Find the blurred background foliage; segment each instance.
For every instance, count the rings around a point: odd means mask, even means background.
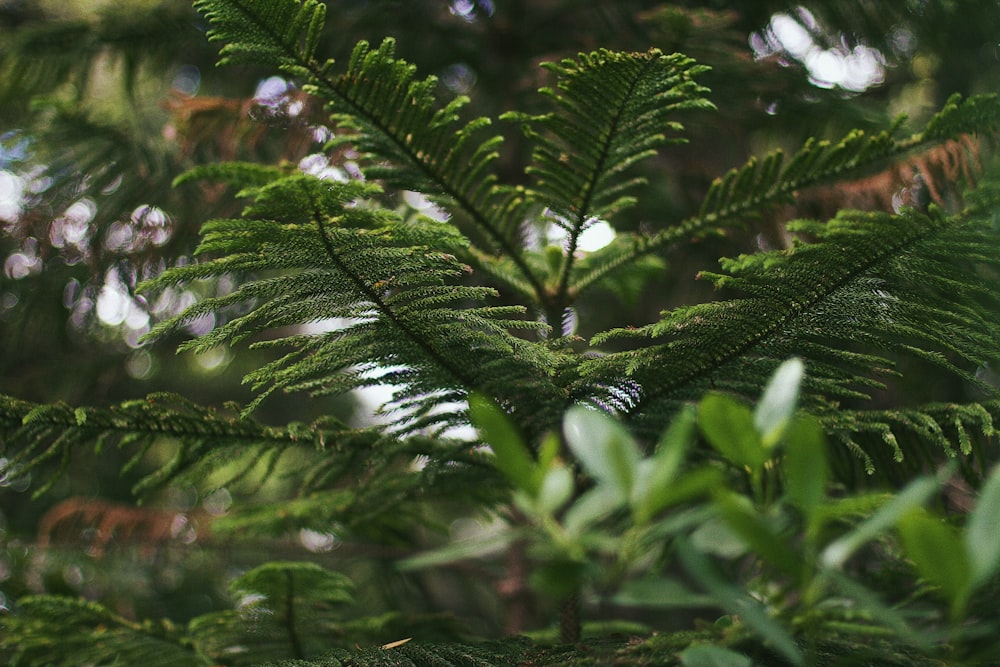
[[[159,391],[176,391],[205,406],[250,398],[239,378],[266,361],[262,350],[175,356],[171,344],[143,348],[137,341],[154,322],[178,312],[199,297],[234,289],[226,280],[170,293],[150,303],[133,293],[138,281],[190,260],[201,221],[234,212],[221,191],[170,186],[175,177],[197,164],[232,159],[291,164],[311,173],[344,174],[354,169],[350,154],[326,155],[320,151],[331,132],[322,113],[291,83],[249,67],[216,69],[217,50],[205,40],[205,23],[186,0],[0,0],[0,392],[32,401],[101,406]],[[996,91],[1000,82],[996,5],[975,0],[662,2],[651,0],[330,0],[323,57],[344,58],[358,40],[396,36],[399,55],[439,78],[441,93],[471,96],[470,114],[494,117],[510,109],[534,111],[547,76],[538,63],[596,48],[680,51],[713,68],[703,79],[719,112],[685,118],[691,144],[673,149],[650,164],[651,186],[622,228],[685,218],[701,200],[712,178],[775,146],[797,147],[808,137],[836,137],[851,128],[882,131],[903,113],[917,127],[953,93]],[[277,557],[337,558],[339,567],[381,587],[356,596],[373,609],[450,609],[469,618],[478,633],[494,632],[499,621],[490,592],[469,583],[481,573],[459,573],[464,582],[409,578],[378,570],[381,557],[397,556],[419,529],[400,529],[396,545],[343,543],[335,532],[302,531],[261,545],[211,535],[206,527],[240,501],[240,490],[175,487],[132,508],[130,488],[142,471],[120,475],[123,459],[110,449],[77,463],[49,494],[30,504],[31,480],[0,478],[0,602],[30,592],[67,592],[102,601],[126,617],[166,616],[180,621],[228,605],[225,581],[241,567]],[[664,307],[692,301],[708,288],[692,280],[698,269],[714,267],[717,257],[786,242],[777,216],[726,238],[704,240],[686,255],[654,258],[648,268],[581,303],[582,337],[614,325],[647,323]],[[895,167],[832,192],[802,192],[803,211],[819,217],[843,206],[891,207],[928,195],[919,182],[949,177],[946,151],[915,166]],[[361,425],[370,417],[373,396],[326,402],[276,396],[256,413],[261,422],[279,424],[331,415]],[[506,136],[502,178],[516,183],[528,151],[516,127],[499,126]],[[256,490],[255,502],[278,501],[295,491],[287,479]],[[426,206],[419,196],[395,192],[400,211]],[[192,324],[191,334],[210,329],[214,321]],[[453,536],[469,528],[460,522],[449,526]],[[655,270],[669,261],[670,274]]]

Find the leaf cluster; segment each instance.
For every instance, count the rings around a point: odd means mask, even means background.
[[[947,427],[935,421],[933,409],[920,413],[931,429],[905,429],[893,415],[866,413],[869,423],[829,416],[884,389],[899,357],[912,356],[991,393],[974,369],[995,362],[995,305],[984,277],[993,269],[987,206],[978,205],[959,212],[842,213],[830,222],[801,221],[788,228],[802,239],[794,248],[724,260],[726,275],[702,272],[719,287],[746,296],[669,311],[657,324],[597,334],[591,346],[640,342],[641,348],[590,359],[507,336],[505,329],[531,327],[505,306],[493,311],[454,309],[457,301],[485,298],[482,288],[459,286],[460,271],[483,272],[502,286],[495,296],[529,302],[521,317],[534,313],[558,331],[582,290],[683,239],[717,233],[789,202],[799,189],[861,173],[954,136],[997,128],[996,97],[954,98],[918,133],[901,140],[896,129],[870,136],[856,130],[837,142],[809,141],[786,163],[779,151],[731,172],[711,186],[697,215],[648,235],[633,234],[578,263],[578,238],[597,221],[613,220],[636,201],[631,192],[643,181],[627,172],[669,142],[663,130],[680,131],[677,115],[711,108],[695,78],[704,70],[682,56],[598,51],[548,66],[558,84],[542,91],[553,107],[545,114],[508,113],[536,146],[522,187],[500,184],[492,168],[501,139],[472,139],[488,120],[459,121],[463,97],[440,105],[433,96],[435,78],[415,79],[415,67],[395,57],[391,40],[376,49],[359,43],[342,75],[315,54],[325,10],[320,3],[277,2],[263,7],[235,1],[198,3],[214,27],[209,38],[224,42],[222,62],[264,62],[304,81],[308,90],[331,106],[333,122],[346,130],[333,144],[349,142],[372,161],[367,173],[390,185],[424,191],[454,217],[454,227],[443,224],[398,267],[442,281],[431,297],[450,328],[459,317],[470,323],[461,346],[407,323],[392,300],[417,293],[393,266],[376,264],[374,251],[363,270],[336,288],[376,310],[404,349],[416,345],[416,356],[374,346],[331,346],[371,325],[349,325],[340,332],[292,339],[310,362],[283,360],[247,377],[265,395],[274,388],[337,392],[361,385],[367,368],[406,366],[383,377],[410,386],[398,396],[424,426],[433,402],[462,401],[469,390],[481,391],[514,409],[524,401],[500,386],[526,388],[540,409],[519,410],[537,434],[549,427],[567,400],[593,399],[659,427],[677,404],[716,386],[748,396],[784,357],[800,354],[810,365],[806,404],[824,413],[851,449],[860,448],[851,432],[879,430],[891,445],[901,431],[911,430],[927,445],[948,449],[946,428],[955,428],[964,443],[970,423],[990,432],[988,400],[959,412]],[[287,265],[274,264],[261,239],[252,239],[259,263],[248,263],[246,254],[227,257],[233,270],[310,269],[296,277],[249,283],[287,297],[225,326],[194,345],[206,346],[244,337],[237,329],[259,321],[256,331],[331,317],[364,319],[374,312],[336,301],[295,311],[290,302],[316,303],[318,288],[300,286],[320,264],[302,264],[289,253]],[[303,211],[332,209],[323,187],[334,193],[344,185],[312,186],[307,195],[280,189],[290,225],[314,237],[312,254],[325,250],[330,263],[343,263],[352,251],[337,227],[314,215],[316,231],[304,231]],[[565,246],[541,266],[519,236],[532,216],[565,232]],[[244,252],[222,237],[244,222],[210,223],[203,251]],[[224,270],[218,261],[167,273],[152,284],[162,286]],[[200,304],[167,328],[253,295],[248,291]],[[417,262],[413,255],[435,256],[445,252],[457,262],[448,273]],[[370,222],[350,222],[351,235],[385,226],[374,213]],[[401,286],[387,301],[361,282],[384,287]],[[281,213],[265,206],[248,209],[246,219]],[[379,194],[356,188],[340,200]],[[486,373],[468,373],[474,355]],[[288,250],[306,243],[288,234]],[[440,420],[449,427],[464,419],[456,415]]]
[[[233,533],[280,535],[297,528],[336,525],[349,535],[406,541],[450,503],[505,512],[515,525],[485,546],[531,545],[535,589],[570,603],[584,590],[608,597],[643,568],[657,573],[611,598],[625,604],[718,604],[734,627],[709,632],[710,648],[685,643],[674,651],[682,665],[745,664],[754,649],[793,665],[825,654],[824,632],[841,632],[864,643],[881,632],[925,649],[909,618],[853,580],[845,564],[878,539],[900,547],[947,606],[942,643],[970,644],[956,625],[973,617],[998,563],[986,537],[998,496],[994,474],[964,530],[947,525],[924,506],[940,486],[937,477],[920,476],[897,493],[839,497],[830,490],[846,459],[870,474],[904,461],[911,471],[958,457],[965,473],[988,467],[982,444],[995,436],[1000,394],[991,375],[1000,363],[997,232],[1000,180],[985,150],[1000,125],[997,95],[954,96],[916,132],[904,137],[902,120],[883,131],[855,131],[752,158],[713,181],[692,211],[637,224],[635,216],[652,170],[681,148],[686,124],[713,114],[708,69],[685,55],[598,49],[548,63],[536,107],[497,116],[530,146],[525,164],[509,169],[506,138],[489,117],[469,117],[469,98],[442,98],[439,82],[396,54],[396,41],[358,42],[343,63],[320,56],[329,5],[318,0],[196,0],[223,65],[263,66],[284,77],[324,109],[325,152],[361,165],[333,176],[308,174],[289,165],[227,160],[192,169],[174,182],[179,191],[213,203],[226,184],[243,211],[206,216],[193,262],[175,264],[137,287],[148,298],[201,285],[226,286],[154,326],[146,340],[173,338],[211,318],[215,327],[180,346],[194,353],[247,345],[273,356],[244,377],[257,397],[221,413],[163,393],[101,409],[0,398],[0,483],[40,473],[50,488],[84,448],[129,450],[125,472],[140,471],[139,494],[178,481],[257,487],[277,478],[296,485],[291,500],[250,506],[217,524]],[[3,646],[25,664],[40,664],[58,629],[81,660],[246,664],[240,649],[256,645],[255,658],[304,664],[476,664],[518,659],[544,665],[546,655],[517,642],[481,646],[404,644],[350,652],[349,635],[394,627],[399,617],[344,619],[351,586],[343,576],[304,564],[274,563],[239,577],[232,588],[242,607],[202,617],[185,629],[126,621],[97,605],[47,597],[29,598],[3,623],[24,645]],[[828,219],[778,220],[786,245],[721,259],[719,269],[698,274],[718,293],[715,300],[666,308],[655,321],[575,335],[577,322],[598,287],[639,294],[686,248],[717,238],[732,239],[794,207],[804,191],[868,176],[941,147],[957,157],[968,182],[935,183],[935,204],[880,211],[843,209]],[[255,410],[278,392],[327,397],[373,388],[389,391],[377,427],[354,428],[326,419],[277,427],[254,421]],[[57,105],[58,124],[93,140],[63,163],[95,168],[91,187],[109,187],[117,173],[100,168],[131,135]],[[170,169],[152,138],[129,164],[159,184]],[[415,569],[464,558],[482,545],[456,544],[406,563]],[[753,561],[759,590],[740,590],[725,574],[739,556]],[[899,385],[924,373],[942,380],[907,404],[894,399]],[[690,574],[697,592],[661,576],[657,567],[674,558]],[[603,249],[583,251],[583,235],[600,225],[616,235]],[[426,198],[425,216],[395,205],[402,192]],[[40,71],[28,69],[13,84],[45,88]],[[331,633],[345,639],[343,649],[321,658]],[[843,600],[855,600],[875,617],[853,617]],[[463,440],[447,436],[472,422],[480,433]],[[744,404],[766,390],[755,411]]]
[[[0,475],[5,487],[16,488],[34,475],[48,481],[35,490],[36,497],[49,489],[73,465],[87,462],[86,448],[97,454],[114,447],[129,456],[123,471],[135,477],[133,493],[149,498],[168,484],[187,483],[207,490],[229,488],[248,497],[247,505],[233,516],[216,519],[212,529],[220,534],[280,535],[302,528],[324,529],[334,523],[346,534],[367,535],[399,531],[405,535],[408,525],[424,521],[423,504],[475,497],[488,504],[498,498],[495,475],[486,458],[462,442],[422,437],[392,438],[372,429],[353,429],[332,419],[270,427],[238,417],[235,412],[202,408],[174,395],[154,395],[110,408],[73,408],[64,404],[39,405],[7,397],[0,401],[0,438],[13,456],[5,457]],[[289,499],[250,502],[268,484],[293,490]],[[416,458],[429,462],[418,470],[411,465]]]

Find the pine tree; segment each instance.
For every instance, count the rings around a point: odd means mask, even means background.
[[[695,141],[725,108],[709,85],[712,70],[687,55],[599,48],[542,64],[548,83],[524,109],[481,117],[463,94],[442,99],[439,81],[397,55],[397,40],[360,41],[342,59],[324,57],[327,5],[317,0],[197,0],[211,42],[221,45],[219,65],[260,67],[293,83],[313,123],[293,131],[323,131],[326,153],[352,165],[338,173],[308,173],[276,155],[270,163],[244,155],[216,156],[173,179],[174,192],[203,220],[193,262],[144,266],[135,292],[149,302],[187,289],[204,297],[154,325],[144,341],[174,340],[208,320],[215,326],[180,344],[181,351],[254,350],[264,362],[244,374],[254,398],[219,410],[166,391],[97,408],[3,396],[0,406],[0,459],[6,479],[44,478],[35,495],[51,490],[86,449],[127,451],[126,471],[142,470],[167,441],[172,455],[135,478],[138,496],[184,481],[224,486],[277,476],[294,478],[295,498],[255,504],[218,522],[219,529],[267,536],[336,524],[345,534],[382,537],[433,522],[432,509],[455,502],[497,513],[509,505],[509,487],[482,442],[453,435],[469,423],[469,397],[486,397],[514,420],[533,457],[544,461],[546,434],[558,433],[566,411],[580,403],[617,418],[650,455],[661,433],[710,390],[754,402],[780,363],[793,356],[806,362],[799,407],[823,425],[840,481],[849,485],[874,474],[893,481],[954,458],[971,479],[988,465],[1000,400],[992,374],[1000,361],[995,213],[1000,193],[990,151],[1000,120],[996,95],[954,95],[916,128],[900,120],[883,129],[856,129],[756,156],[709,182],[697,204],[677,216],[652,217],[644,199],[693,126]],[[117,655],[154,664],[213,664],[226,654],[243,614],[202,617],[188,628],[134,624],[99,606],[42,597],[26,599],[7,630],[36,644],[1,644],[19,664],[38,664],[53,647],[41,624],[67,628],[74,659],[102,664]],[[301,565],[276,563],[240,578],[234,588],[284,601],[287,621],[301,599],[317,626],[258,629],[259,657],[268,660],[317,658],[324,632],[376,634],[349,624],[332,609],[350,598],[346,579]],[[611,292],[625,302],[683,262],[684,250],[757,235],[765,241],[698,273],[716,294],[695,305],[667,303],[656,320],[596,327],[585,321]],[[301,399],[346,395],[369,386],[392,389],[378,426],[352,427],[331,416],[274,426],[256,416],[282,393]],[[533,648],[511,644],[470,648],[456,643],[402,648],[413,664],[481,664]],[[860,210],[859,201],[888,176],[911,178],[897,206]],[[668,26],[693,17],[723,22],[725,15],[665,9],[653,16]],[[594,228],[614,229],[614,241],[597,250],[582,250],[582,238]],[[395,205],[401,193],[419,193],[426,203],[421,214]],[[328,664],[381,664],[347,652],[330,654]],[[899,391],[909,378],[930,379],[943,390]],[[109,153],[73,154],[74,164],[99,164]],[[56,109],[62,121],[100,130],[67,109]],[[311,592],[298,598],[289,591],[299,576]],[[113,147],[117,136],[106,127],[96,140]],[[849,196],[826,214],[838,186]],[[88,192],[109,188],[108,182],[83,180]],[[26,70],[13,86],[46,73]],[[865,12],[875,31],[882,16]],[[829,24],[849,20],[830,10]]]

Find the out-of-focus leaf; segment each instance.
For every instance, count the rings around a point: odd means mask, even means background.
[[[615,604],[626,606],[660,608],[681,608],[704,607],[712,606],[714,601],[710,596],[692,591],[676,580],[663,577],[646,577],[641,579],[630,580],[625,583],[611,601]]]
[[[696,415],[694,408],[687,408],[678,413],[670,427],[666,430],[660,440],[653,456],[640,462],[630,500],[635,521],[640,524],[649,520],[658,512],[665,508],[671,499],[672,486],[683,463],[685,455],[695,435]]]
[[[401,560],[396,565],[401,571],[414,570],[450,564],[462,560],[480,557],[499,551],[511,543],[517,537],[513,531],[505,531],[500,533],[480,536],[473,538],[451,542],[440,548]]]
[[[803,417],[792,422],[785,432],[785,438],[783,466],[785,475],[785,485],[789,501],[811,520],[826,496],[826,486],[829,474],[825,439],[821,427],[815,420]]]
[[[469,396],[470,417],[473,424],[479,431],[482,439],[491,447],[496,457],[495,465],[514,487],[534,495],[538,490],[538,480],[536,474],[536,465],[516,426],[512,423],[508,415],[487,397],[477,394]]]
[[[569,448],[588,474],[599,483],[609,486],[623,501],[628,499],[634,484],[641,455],[637,443],[623,426],[607,415],[579,406],[575,406],[567,412],[564,421],[564,431]]]
[[[540,591],[557,599],[562,599],[569,595],[577,593],[585,580],[587,565],[576,560],[562,558],[548,560],[539,566],[533,573],[531,577],[531,584]]]
[[[773,374],[754,412],[754,423],[766,449],[771,448],[780,440],[783,432],[795,413],[800,385],[805,373],[804,363],[797,357],[784,362]]]
[[[560,465],[551,467],[545,474],[537,495],[537,507],[541,512],[553,513],[560,509],[572,497],[575,487],[572,471],[567,467]]]
[[[957,530],[945,523],[943,519],[934,516],[922,508],[914,508],[904,514],[900,519],[897,526],[906,554],[913,562],[921,576],[928,581],[940,587],[942,593],[952,605],[952,613],[957,617],[961,616],[971,589],[972,575],[972,566],[961,537]]]
[[[711,446],[730,462],[735,465],[757,471],[761,468],[769,456],[755,427],[753,416],[749,408],[730,396],[718,393],[710,393],[704,397],[699,405],[699,427]]]
[[[761,516],[744,497],[729,493],[718,495],[716,502],[721,518],[747,545],[753,553],[765,563],[793,577],[799,577],[802,561],[796,550],[770,526],[765,517]]]
[[[685,569],[695,581],[705,588],[713,597],[717,604],[731,614],[740,618],[743,623],[767,642],[793,665],[800,666],[805,664],[802,654],[791,635],[775,620],[771,617],[761,603],[750,596],[744,591],[728,583],[709,558],[697,551],[690,543],[682,539],[678,541],[678,554]]]
[[[972,570],[973,585],[980,584],[993,575],[1000,564],[1000,539],[997,534],[1000,529],[1000,466],[996,466],[982,487],[976,504],[969,516],[965,532],[965,545]]]
[[[571,534],[578,535],[591,526],[605,518],[621,507],[621,499],[615,490],[603,485],[598,485],[585,493],[570,506],[562,520],[565,529]]]
[[[877,509],[873,515],[840,538],[828,545],[822,556],[823,565],[833,568],[840,568],[855,551],[893,526],[909,511],[924,504],[939,488],[939,482],[933,477],[927,476],[916,479],[909,484],[899,493]]]

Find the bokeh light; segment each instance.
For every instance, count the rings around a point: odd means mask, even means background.
[[[775,13],[764,30],[750,36],[750,45],[758,59],[776,56],[787,56],[803,65],[808,72],[809,80],[813,85],[823,88],[839,88],[852,93],[862,92],[883,82],[887,63],[885,56],[878,50],[863,44],[850,44],[846,35],[831,36],[832,46],[823,47],[816,40],[825,33],[809,10],[799,7],[793,15],[786,13]]]

